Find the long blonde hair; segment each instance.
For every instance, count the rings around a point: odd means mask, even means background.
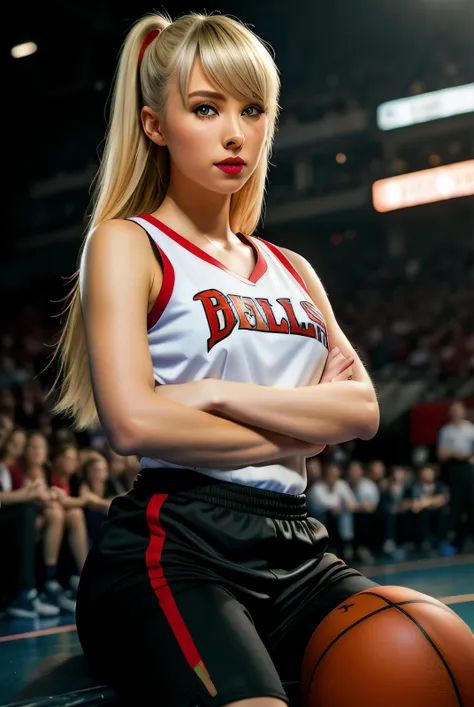
[[[141,124],[141,109],[144,104],[158,112],[165,111],[167,92],[171,79],[176,76],[183,101],[187,102],[189,76],[196,56],[200,58],[205,72],[222,90],[241,100],[260,100],[266,108],[268,124],[265,146],[259,165],[241,190],[232,195],[230,209],[230,226],[233,231],[249,235],[255,230],[263,211],[267,173],[279,109],[278,103],[280,87],[278,70],[266,45],[254,33],[238,20],[222,15],[186,14],[173,21],[164,14],[153,13],[145,16],[133,25],[124,42],[114,83],[110,118],[102,161],[94,181],[93,208],[79,255],[79,264],[88,235],[101,223],[110,219],[122,219],[156,210],[165,198],[169,182],[170,168],[168,148],[158,146],[148,139]],[[53,392],[62,379],[53,412],[72,416],[74,429],[81,430],[90,425],[97,417],[89,365],[80,298],[78,269],[71,278],[75,280],[61,314],[67,317],[55,349],[51,364],[58,355],[59,361],[58,373],[49,394]],[[139,53],[148,32],[159,27],[162,31],[146,50],[139,70],[137,70]]]

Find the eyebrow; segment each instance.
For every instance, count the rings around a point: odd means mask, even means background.
[[[200,96],[210,98],[212,98],[225,101],[226,97],[222,94],[217,92],[206,90],[199,90],[193,92],[188,95],[188,99],[193,97],[196,96]]]

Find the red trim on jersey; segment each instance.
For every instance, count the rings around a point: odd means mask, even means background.
[[[255,242],[242,234],[238,234],[238,237],[247,244],[253,247],[257,254],[257,258],[254,269],[248,279],[230,269],[205,251],[179,234],[171,228],[150,214],[143,214],[139,217],[149,222],[171,238],[180,245],[199,258],[219,268],[245,282],[250,282],[254,285],[264,274],[268,268],[267,263],[261,251]]]
[[[163,268],[163,280],[161,288],[155,303],[147,316],[147,326],[148,332],[157,324],[170,300],[174,288],[175,280],[175,272],[172,264],[166,255],[154,240],[154,242],[161,256]]]
[[[280,249],[279,247],[265,240],[260,238],[260,239],[271,251],[280,261],[283,265],[290,273],[294,278],[303,288],[307,294],[311,297],[304,280],[284,253]]]
[[[160,521],[160,513],[164,502],[168,499],[168,494],[154,494],[147,505],[146,517],[150,535],[149,544],[146,553],[146,565],[151,586],[182,652],[190,667],[202,681],[211,694],[217,694],[208,672],[178,608],[169,586],[166,580],[161,562],[163,548],[166,537],[166,533]]]

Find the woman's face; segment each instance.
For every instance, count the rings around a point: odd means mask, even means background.
[[[6,449],[8,456],[16,460],[17,459],[22,456],[25,450],[26,442],[26,434],[22,431],[15,431],[12,435]]]
[[[78,455],[77,451],[73,448],[69,448],[63,452],[60,457],[56,461],[56,465],[60,471],[64,474],[68,476],[72,476],[76,472],[78,465]]]
[[[91,484],[102,483],[106,481],[108,476],[108,466],[106,461],[102,459],[98,459],[90,463],[88,474]]]
[[[149,108],[142,109],[142,120],[148,136],[158,144],[169,148],[171,163],[171,186],[176,179],[200,186],[206,190],[228,196],[240,190],[256,169],[263,153],[269,119],[258,101],[238,100],[222,91],[205,76],[200,60],[196,59],[191,70],[188,93],[188,106],[184,105],[176,82],[171,83],[165,114],[159,117]],[[227,173],[216,166],[220,161],[236,157],[242,158],[246,164],[239,171]]]
[[[34,435],[28,440],[25,451],[25,455],[27,464],[42,465],[46,463],[48,455],[48,446],[46,440],[43,435]]]

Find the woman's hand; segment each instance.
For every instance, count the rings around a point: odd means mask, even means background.
[[[56,486],[52,486],[51,491],[53,494],[54,492],[55,500],[58,502],[62,505],[64,505],[64,503],[69,497],[65,490],[61,488]]]
[[[334,347],[329,353],[324,371],[320,383],[325,383],[347,381],[352,379],[352,365],[354,362],[354,357],[347,357],[342,353],[338,347]]]
[[[164,385],[158,384],[155,388],[155,394],[186,406],[206,412],[210,412],[216,397],[217,387],[220,381],[216,379],[209,378],[180,384],[168,384]]]
[[[28,483],[24,490],[25,494],[25,500],[29,501],[41,508],[48,507],[51,502],[50,492],[46,485],[42,479],[36,479],[35,481]]]

